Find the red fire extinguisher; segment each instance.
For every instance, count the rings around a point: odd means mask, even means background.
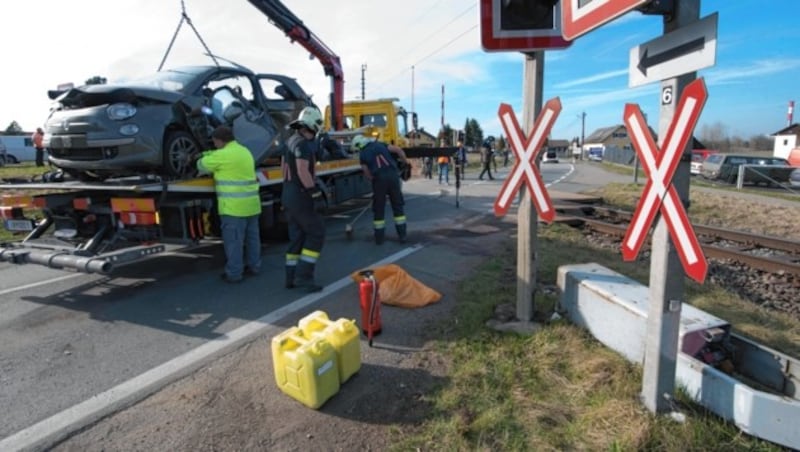
[[[362,279],[359,285],[360,299],[360,305],[362,317],[362,331],[367,334],[369,346],[372,346],[372,340],[373,336],[380,334],[382,328],[381,319],[380,308],[379,285],[372,270],[364,270],[359,273]]]

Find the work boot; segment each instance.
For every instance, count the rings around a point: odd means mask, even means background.
[[[296,265],[285,265],[285,288],[290,289],[295,288],[295,277]]]
[[[385,231],[384,227],[379,229],[375,229],[374,231],[375,243],[378,245],[382,245],[384,241],[385,235]]]
[[[322,291],[323,287],[315,283],[314,278],[315,264],[307,262],[301,260],[297,266],[297,273],[293,287],[296,288],[301,289],[309,293]]]
[[[406,242],[407,230],[407,226],[404,222],[404,224],[396,224],[395,226],[398,236],[399,241],[400,243],[404,243]]]

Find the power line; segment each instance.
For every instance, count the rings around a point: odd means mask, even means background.
[[[434,55],[459,39],[471,31],[478,27],[477,23],[471,27],[448,42],[431,53],[414,63],[414,66],[418,66],[421,62]]]
[[[419,60],[411,66],[415,66],[429,58],[444,49],[476,28],[479,25],[474,25],[469,28],[452,39],[443,45]],[[411,67],[403,69],[377,86],[376,89],[377,90],[381,88],[401,75],[402,75],[411,69],[409,68]]]
[[[473,2],[473,4],[457,15],[452,19],[448,22],[440,27],[432,33],[427,36],[421,40],[413,46],[411,46],[408,52],[398,59],[398,61],[403,61],[406,57],[412,53],[413,49],[416,49],[419,45],[427,42],[431,38],[442,31],[446,28],[451,24],[468,12],[475,8],[476,5]]]

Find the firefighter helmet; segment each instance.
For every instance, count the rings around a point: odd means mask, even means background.
[[[322,116],[319,110],[314,107],[305,107],[299,114],[297,119],[290,123],[290,127],[295,128],[304,127],[315,133],[319,133],[322,129],[323,123]]]
[[[368,144],[373,141],[373,140],[363,135],[358,135],[353,138],[352,143],[352,147],[360,151],[361,150]]]

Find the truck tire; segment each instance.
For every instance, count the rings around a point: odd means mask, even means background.
[[[190,164],[190,157],[202,151],[190,134],[181,130],[175,130],[168,133],[165,139],[162,153],[164,174],[169,177],[180,178],[189,178],[194,176],[197,172],[195,167]]]

